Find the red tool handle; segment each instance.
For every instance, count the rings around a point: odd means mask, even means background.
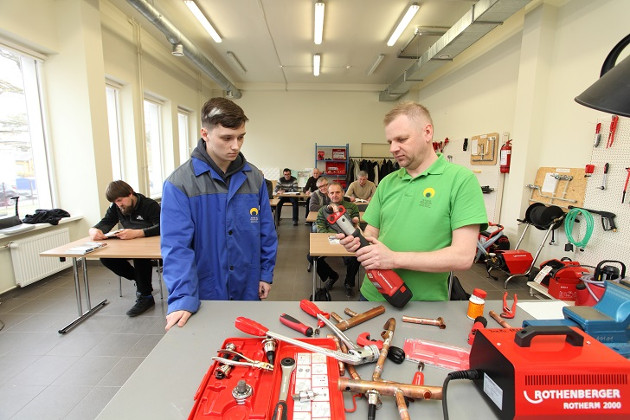
[[[368,332],[363,332],[358,336],[357,340],[357,344],[360,346],[376,345],[379,350],[381,350],[383,345],[383,341],[381,340],[372,340]]]
[[[313,334],[313,329],[310,327],[302,323],[298,320],[291,316],[284,313],[279,317],[281,323],[299,332],[308,337],[311,337]]]
[[[237,317],[235,321],[235,327],[244,333],[260,337],[265,336],[269,330],[268,328],[250,319],[243,317]]]
[[[312,316],[316,318],[319,313],[327,319],[330,319],[330,314],[321,310],[317,305],[310,301],[305,299],[300,301],[300,307],[303,311]],[[318,320],[318,324],[320,328],[325,325],[322,321]]]

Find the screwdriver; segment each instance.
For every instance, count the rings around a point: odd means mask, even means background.
[[[312,337],[313,333],[313,329],[310,327],[302,323],[298,320],[291,316],[284,313],[279,317],[281,323],[299,332],[308,337]]]

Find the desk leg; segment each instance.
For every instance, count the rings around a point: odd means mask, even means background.
[[[75,284],[75,292],[77,299],[78,312],[79,316],[73,321],[62,329],[58,330],[58,333],[65,334],[79,324],[102,308],[109,302],[105,299],[92,308],[89,293],[89,285],[87,273],[87,260],[83,257],[83,273],[88,309],[84,314],[82,310],[80,286],[77,262],[77,258],[73,258],[73,268]]]
[[[318,257],[312,257],[313,261],[312,274],[312,289],[313,287],[312,296],[312,301],[316,301],[316,291],[317,271],[317,265]]]

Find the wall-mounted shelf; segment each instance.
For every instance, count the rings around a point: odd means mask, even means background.
[[[315,143],[315,167],[322,171],[322,175],[334,179],[340,183],[344,189],[347,187],[346,182],[346,176],[349,169],[349,145],[323,145]]]

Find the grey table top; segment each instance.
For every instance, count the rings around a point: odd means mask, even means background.
[[[285,312],[314,327],[316,321],[299,308],[299,302],[284,301],[246,302],[204,301],[198,313],[193,316],[185,327],[172,329],[166,334],[99,415],[99,419],[147,418],[156,419],[178,419],[187,418],[193,406],[195,393],[212,363],[211,358],[228,337],[248,337],[234,326],[235,317],[244,316],[263,324],[275,333],[297,338],[303,336],[278,322],[279,315]],[[455,302],[411,302],[402,310],[385,303],[386,313],[344,332],[353,341],[363,332],[369,332],[373,338],[379,338],[385,322],[392,316],[396,321],[396,329],[392,345],[402,347],[406,338],[415,338],[436,341],[469,349],[467,339],[473,322],[466,317],[467,301]],[[447,394],[450,419],[491,418],[496,417],[473,383],[465,380],[450,381]],[[417,364],[407,361],[400,365],[386,360],[382,379],[410,383],[416,370]],[[411,418],[442,418],[441,401],[431,400],[411,403],[409,409]],[[347,307],[359,314],[379,305],[375,302],[316,302],[321,309],[328,312],[333,311],[346,318],[342,311]],[[427,364],[424,370],[426,385],[441,386],[449,370]],[[401,322],[402,315],[430,318],[442,317],[447,327],[441,330],[434,326]],[[383,396],[383,406],[377,412],[377,417],[384,419],[398,418],[394,397]],[[358,399],[356,413],[345,413],[348,419],[366,418],[367,414],[367,402]],[[520,327],[524,319],[532,318],[525,311],[518,309],[515,318],[508,321],[512,327]],[[370,381],[375,364],[358,366],[357,370],[363,379]],[[502,301],[487,301],[484,314],[491,310],[501,313]],[[352,407],[351,393],[343,393],[346,408]],[[487,316],[489,329],[500,326]],[[321,337],[331,332],[324,326]]]

